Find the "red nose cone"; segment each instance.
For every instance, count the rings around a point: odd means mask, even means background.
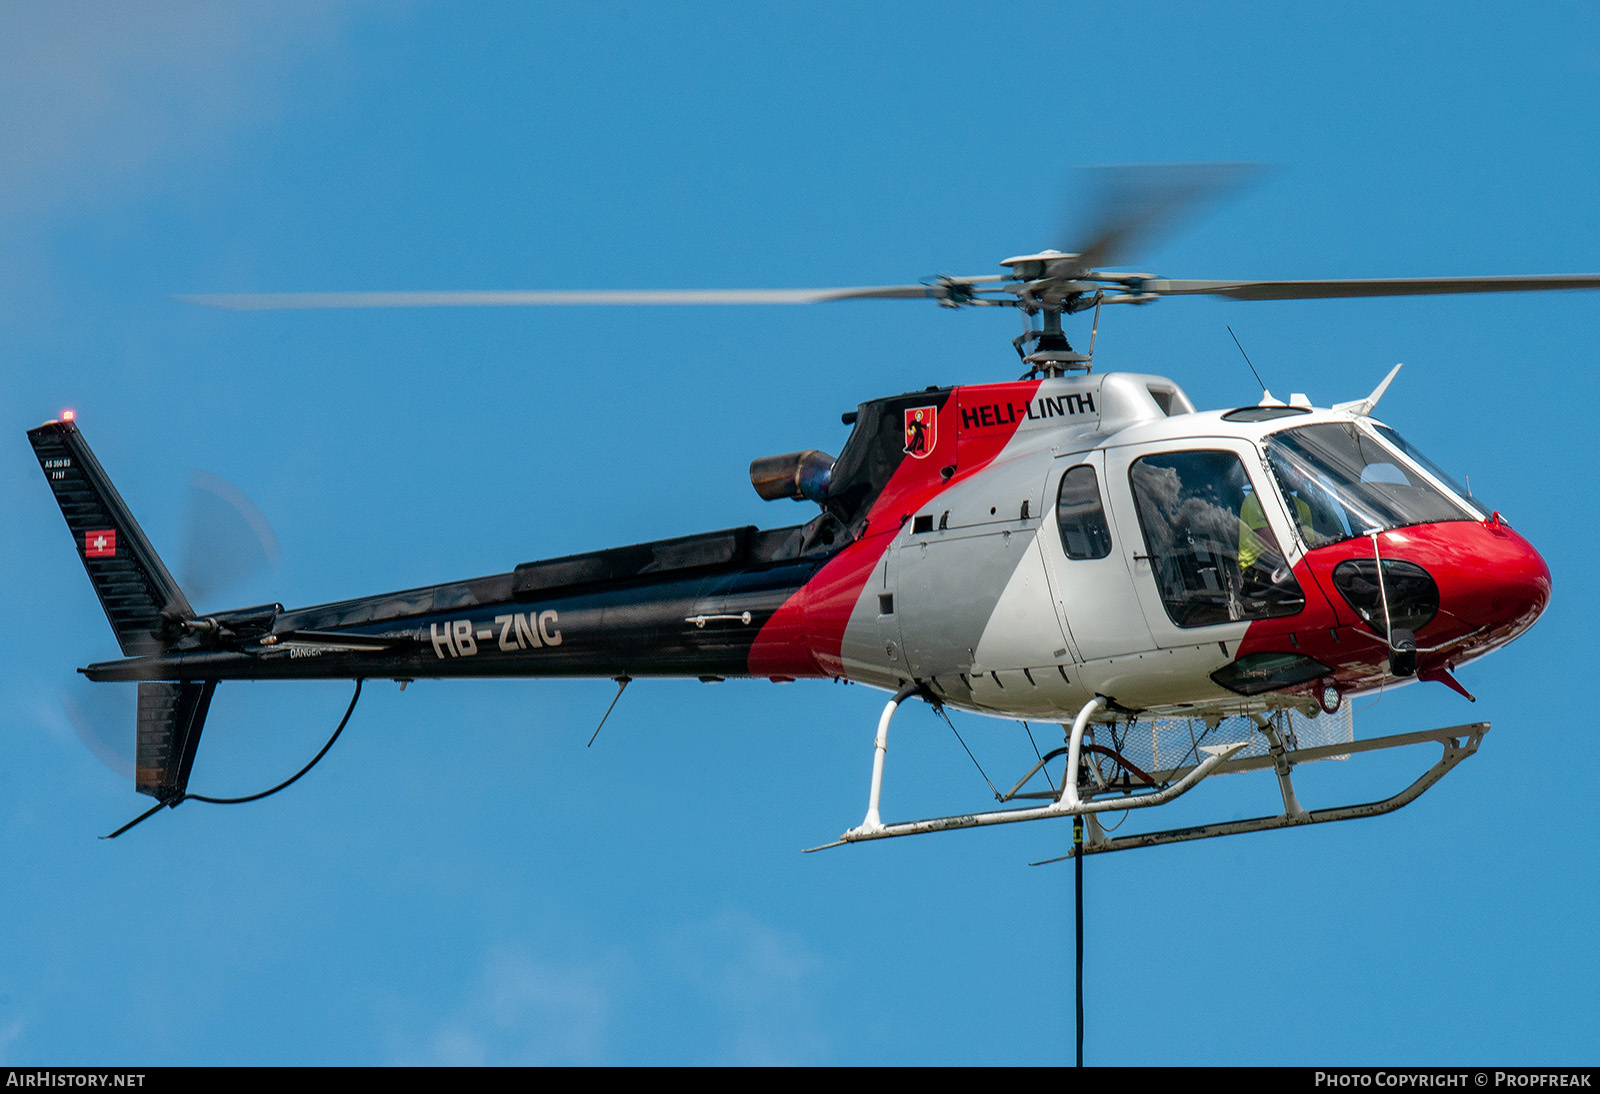
[[[1400,601],[1389,605],[1398,618],[1417,617],[1419,623],[1402,622],[1400,626],[1417,626],[1415,638],[1424,668],[1447,667],[1475,657],[1512,640],[1532,625],[1550,602],[1552,583],[1549,568],[1535,549],[1509,526],[1492,519],[1484,522],[1457,521],[1398,528],[1378,535],[1377,551],[1386,564],[1409,563],[1425,571],[1437,588],[1437,611],[1432,610],[1432,597],[1409,585],[1415,604],[1404,603],[1407,586],[1396,580],[1385,592]],[[1328,595],[1339,626],[1370,635],[1382,625],[1382,610],[1375,602],[1367,607],[1365,621],[1355,605],[1338,592],[1336,576],[1340,563],[1373,559],[1374,545],[1369,537],[1357,537],[1308,552],[1307,564],[1316,581]]]
[[[1484,522],[1449,522],[1396,529],[1379,535],[1379,549],[1384,560],[1407,561],[1423,567],[1439,586],[1438,616],[1417,635],[1418,646],[1433,647],[1460,641],[1452,658],[1502,645],[1529,628],[1549,604],[1552,586],[1550,569],[1535,549],[1509,526],[1492,519]],[[1371,540],[1357,542],[1356,552],[1371,557]]]
[[[1441,612],[1448,610],[1465,622],[1489,629],[1492,644],[1499,645],[1528,629],[1549,604],[1553,580],[1547,564],[1531,544],[1507,525],[1492,520],[1479,524],[1450,524],[1433,526],[1454,542],[1436,578],[1441,587]]]

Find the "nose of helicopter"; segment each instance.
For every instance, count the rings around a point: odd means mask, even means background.
[[[1490,520],[1480,523],[1465,523],[1451,528],[1453,545],[1440,575],[1442,607],[1469,625],[1488,628],[1490,640],[1497,643],[1509,640],[1529,628],[1549,604],[1553,582],[1548,565],[1536,549],[1495,514]]]
[[[1462,521],[1394,529],[1378,536],[1391,612],[1397,608],[1394,599],[1408,596],[1405,566],[1423,571],[1413,579],[1423,589],[1429,577],[1437,589],[1412,594],[1424,601],[1436,597],[1436,619],[1418,645],[1433,645],[1465,638],[1464,648],[1480,650],[1508,642],[1531,626],[1548,605],[1553,584],[1549,567],[1535,548],[1496,514],[1484,522]],[[1341,584],[1336,570],[1333,582]]]

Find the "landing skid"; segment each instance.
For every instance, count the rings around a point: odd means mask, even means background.
[[[1085,731],[1092,719],[1107,707],[1100,696],[1086,704],[1073,723],[1067,748],[1047,755],[1008,794],[998,795],[1002,801],[1045,796],[1020,790],[1050,759],[1064,751],[1068,755],[1060,793],[1050,792],[1048,804],[885,824],[879,814],[888,729],[897,707],[919,689],[909,684],[894,695],[879,718],[868,810],[862,824],[846,831],[837,841],[806,850],[815,851],[857,842],[948,830],[1071,816],[1084,816],[1086,831],[1083,847],[1049,862],[1085,855],[1244,833],[1376,816],[1391,812],[1415,800],[1465,758],[1474,753],[1491,726],[1486,722],[1303,748],[1289,748],[1264,716],[1257,722],[1270,747],[1266,755],[1236,756],[1246,745],[1242,742],[1198,748],[1205,756],[1196,766],[1140,774],[1148,788],[1134,792],[1105,785],[1083,761]],[[1209,776],[1270,769],[1276,774],[1285,810],[1275,815],[1111,837],[1104,832],[1095,814],[1161,806],[1183,795]],[[1308,811],[1300,805],[1291,779],[1296,765],[1430,742],[1441,744],[1443,756],[1403,790],[1383,800]]]
[[[1348,744],[1285,752],[1285,759],[1292,765],[1331,757],[1437,741],[1443,748],[1443,756],[1410,785],[1391,797],[1374,802],[1307,811],[1301,810],[1256,818],[1108,838],[1097,824],[1090,823],[1083,851],[1085,855],[1243,833],[1377,816],[1395,811],[1415,800],[1460,762],[1475,752],[1491,725],[1481,722],[1357,741]],[[1271,756],[1223,762],[1213,773],[1220,774],[1257,770],[1274,764]],[[1061,859],[1076,857],[1070,853]]]

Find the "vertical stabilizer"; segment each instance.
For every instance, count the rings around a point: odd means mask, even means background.
[[[185,790],[215,685],[215,681],[174,683],[166,682],[140,683],[138,689],[137,750],[135,773],[136,790],[165,802],[181,797]]]
[[[161,561],[72,421],[50,421],[27,433],[73,537],[74,543],[125,656],[159,653],[178,632],[178,624],[194,616],[188,601]]]

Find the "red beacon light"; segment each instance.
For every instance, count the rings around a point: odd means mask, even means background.
[[[75,412],[71,409],[64,409],[61,413],[61,421],[65,423],[73,422],[75,418]]]

